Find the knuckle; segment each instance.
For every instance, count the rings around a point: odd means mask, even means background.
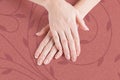
[[[71,52],[72,53],[74,54],[76,51],[75,49],[72,49]]]
[[[70,39],[69,42],[70,44],[74,44],[74,40],[72,39]]]
[[[65,48],[64,50],[65,54],[69,54],[69,49]]]
[[[72,42],[69,44],[71,49],[74,49],[75,47],[75,46],[74,42]]]
[[[58,40],[58,38],[55,34],[54,39],[57,40]]]

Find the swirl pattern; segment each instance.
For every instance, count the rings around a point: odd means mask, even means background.
[[[28,1],[22,0],[0,0],[0,80],[32,80],[120,80],[120,49],[120,36],[119,38],[120,32],[120,21],[119,23],[120,18],[119,13],[120,15],[120,0],[102,0],[85,18],[86,24],[89,26],[90,30],[89,32],[85,32],[79,29],[79,34],[81,39],[81,43],[82,51],[80,56],[78,57],[77,62],[74,63],[70,61],[68,61],[62,56],[60,59],[56,60],[53,59],[51,63],[47,65],[43,65],[39,66],[36,65],[36,61],[33,56],[36,49],[39,44],[44,37],[45,36],[39,37],[35,37],[35,33],[42,29],[47,23],[48,25],[48,20],[47,11],[42,7],[38,5]],[[68,0],[71,4],[76,4],[74,3],[78,0]]]

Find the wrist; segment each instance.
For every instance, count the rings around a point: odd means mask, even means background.
[[[49,0],[44,4],[44,8],[49,12],[53,10],[55,8],[57,8],[63,5],[64,5],[65,0]]]
[[[78,10],[80,14],[84,17],[98,4],[101,0],[80,0],[77,4],[76,3],[74,7]]]
[[[84,18],[88,12],[87,8],[85,7],[88,5],[84,4],[84,1],[83,0],[79,0],[81,1],[77,1],[79,2],[74,5],[74,6],[78,11],[82,18]]]

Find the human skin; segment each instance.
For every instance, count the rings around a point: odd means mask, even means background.
[[[84,20],[83,19],[87,14],[100,0],[82,0],[78,1],[78,2],[74,7],[63,0],[58,0],[58,3],[57,1],[54,3],[49,3],[49,1],[40,5],[42,5],[48,10],[49,16],[49,25],[46,26],[42,31],[37,33],[38,37],[39,36],[45,32],[47,33],[46,37],[43,40],[40,44],[40,45],[37,50],[35,54],[35,58],[38,58],[38,65],[41,65],[44,61],[44,64],[48,64],[52,59],[55,56],[53,55],[57,55],[55,57],[56,59],[60,58],[64,51],[65,58],[69,60],[70,60],[70,55],[71,57],[73,62],[75,62],[77,58],[80,54],[81,49],[80,48],[80,41],[78,33],[78,25],[81,29],[85,30],[89,30],[85,24]],[[60,39],[57,33],[59,31]],[[57,14],[57,16],[53,16],[55,14]],[[63,51],[62,53],[62,48],[63,46]],[[56,12],[54,11],[58,12],[59,13],[54,13]],[[60,50],[59,51],[59,52],[56,51]],[[53,1],[55,0],[50,0]],[[61,10],[64,9],[66,10]],[[58,11],[55,10],[60,10]],[[72,11],[73,13],[70,12]],[[42,1],[44,0],[40,0]],[[62,45],[60,44],[62,43]],[[70,52],[69,50],[70,48]],[[51,5],[52,4],[54,5]],[[69,14],[66,14],[67,13]],[[57,17],[57,20],[56,18]],[[57,26],[58,25],[60,26]],[[61,43],[60,42],[61,40]]]
[[[46,0],[46,5],[44,4],[43,6],[47,9],[49,17],[49,24],[50,30],[52,34],[55,44],[56,48],[60,51],[57,54],[61,56],[63,52],[64,52],[66,59],[70,60],[70,54],[72,57],[72,61],[76,61],[77,55],[79,55],[80,51],[80,44],[79,44],[80,42],[78,32],[76,21],[76,16],[78,15],[78,11],[70,4],[67,2],[63,0]],[[41,62],[40,60],[43,60],[47,54],[43,54],[43,55],[39,57],[39,55],[41,52],[43,48],[43,47],[40,46],[37,50],[35,54],[35,58],[38,58],[38,64],[42,63]],[[88,30],[88,29],[84,23],[82,24],[83,29]],[[42,43],[41,44],[45,45],[45,42],[49,41],[48,40]],[[46,53],[48,52],[44,52],[42,53]],[[61,44],[60,42],[61,40]],[[63,51],[62,49],[63,47]]]

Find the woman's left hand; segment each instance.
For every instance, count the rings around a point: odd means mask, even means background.
[[[35,35],[39,36],[43,36],[41,35],[46,34],[45,38],[43,40],[40,44],[40,47],[39,45],[37,52],[39,49],[39,53],[41,54],[35,54],[36,56],[40,56],[37,60],[37,64],[40,65],[44,62],[44,64],[46,64],[51,63],[49,62],[53,59],[54,55],[58,56],[57,57],[56,59],[60,57],[61,55],[62,57],[62,54],[58,54],[56,55],[56,54],[58,51],[56,47],[55,48],[55,43],[54,43],[52,35],[49,29],[48,25],[42,29],[42,30]]]

